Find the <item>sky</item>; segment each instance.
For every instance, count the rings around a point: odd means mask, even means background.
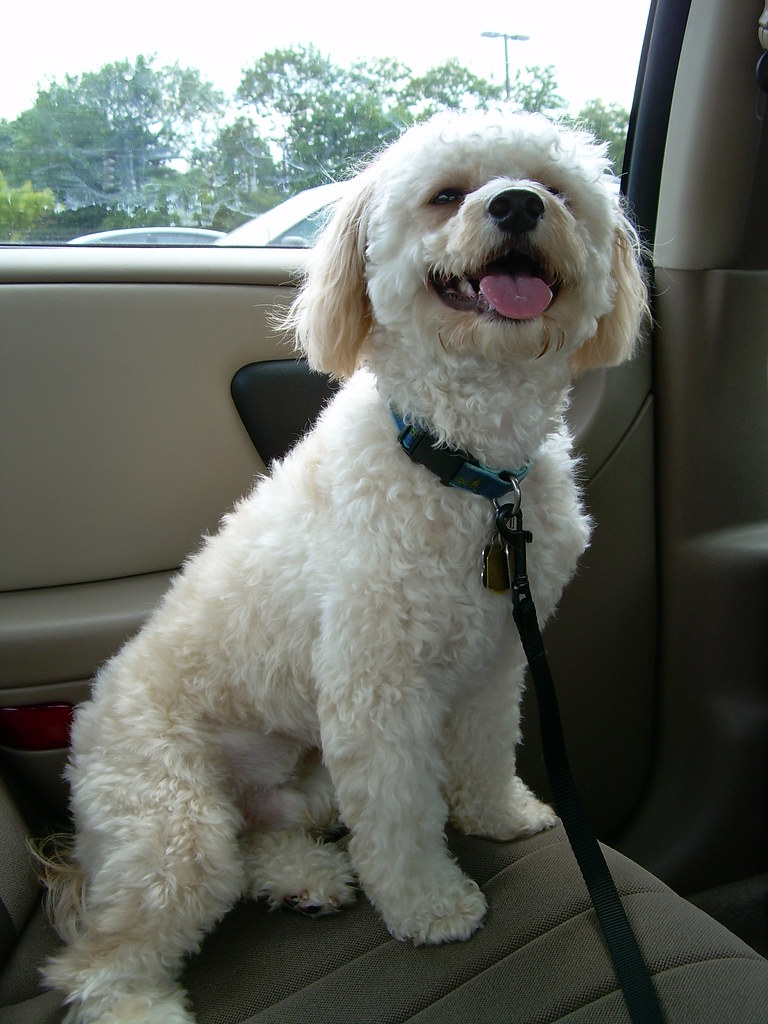
[[[365,57],[396,56],[418,73],[454,57],[475,74],[504,83],[504,40],[483,38],[484,31],[529,35],[528,41],[509,42],[510,73],[527,65],[555,65],[561,94],[574,114],[586,100],[598,98],[630,107],[649,0],[505,0],[486,0],[476,7],[471,0],[382,0],[375,4],[346,0],[293,0],[272,5],[263,0],[218,0],[201,6],[175,0],[133,0],[128,4],[111,4],[102,0],[32,0],[31,4],[6,3],[0,23],[0,118],[12,119],[34,102],[39,84],[97,69],[113,61],[156,53],[159,62],[198,68],[204,76],[231,97],[239,83],[242,69],[273,48],[311,43],[341,65]]]

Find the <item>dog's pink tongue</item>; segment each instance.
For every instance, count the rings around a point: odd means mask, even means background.
[[[523,270],[511,273],[499,268],[493,268],[481,279],[479,287],[481,293],[494,309],[503,316],[512,319],[527,319],[539,316],[546,310],[552,300],[552,291],[545,281]]]

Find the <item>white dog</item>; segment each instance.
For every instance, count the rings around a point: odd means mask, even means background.
[[[467,938],[482,924],[485,896],[445,850],[444,825],[504,841],[549,827],[556,817],[515,775],[524,658],[511,620],[511,601],[481,585],[481,556],[494,531],[494,507],[473,482],[448,486],[397,443],[402,423],[426,432],[425,449],[469,451],[482,466],[520,477],[525,521],[534,536],[527,563],[540,618],[549,617],[589,538],[563,416],[572,374],[629,358],[646,305],[635,234],[620,210],[601,149],[584,135],[554,126],[542,117],[504,114],[437,118],[410,130],[359,175],[319,242],[289,320],[312,367],[348,380],[310,433],[242,502],[186,566],[147,625],[98,675],[92,700],[77,710],[69,774],[77,833],[70,863],[52,881],[51,900],[66,947],[48,966],[47,977],[71,1002],[70,1022],[190,1022],[176,978],[184,959],[243,893],[307,909],[332,910],[354,900],[357,879],[395,937],[424,944]],[[317,836],[338,817],[351,829],[349,853]]]

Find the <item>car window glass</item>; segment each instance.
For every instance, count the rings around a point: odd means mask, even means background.
[[[122,9],[83,0],[62,17],[60,5],[40,0],[35,13],[41,31],[29,32],[29,10],[15,4],[3,12],[3,33],[7,44],[0,67],[0,244],[311,246],[332,205],[318,187],[342,180],[411,122],[438,110],[486,108],[503,102],[583,124],[605,141],[618,174],[649,0],[585,0],[576,11],[571,0],[557,0],[520,9],[490,4],[480,17],[467,17],[466,4],[447,0],[438,9],[395,1],[365,28],[353,3],[333,0],[323,5],[298,0],[287,13],[221,0],[211,27],[174,0],[162,5],[135,0],[128,20]],[[260,219],[274,210],[276,222],[291,212],[278,210],[289,198],[306,194],[317,203],[274,231]],[[254,229],[228,237],[243,225]]]

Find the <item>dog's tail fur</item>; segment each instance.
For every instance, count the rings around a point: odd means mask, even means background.
[[[51,835],[41,840],[27,838],[27,845],[35,864],[35,868],[45,890],[45,908],[50,921],[63,941],[68,944],[79,934],[85,910],[86,892],[86,878],[73,856],[73,837],[65,833]]]

